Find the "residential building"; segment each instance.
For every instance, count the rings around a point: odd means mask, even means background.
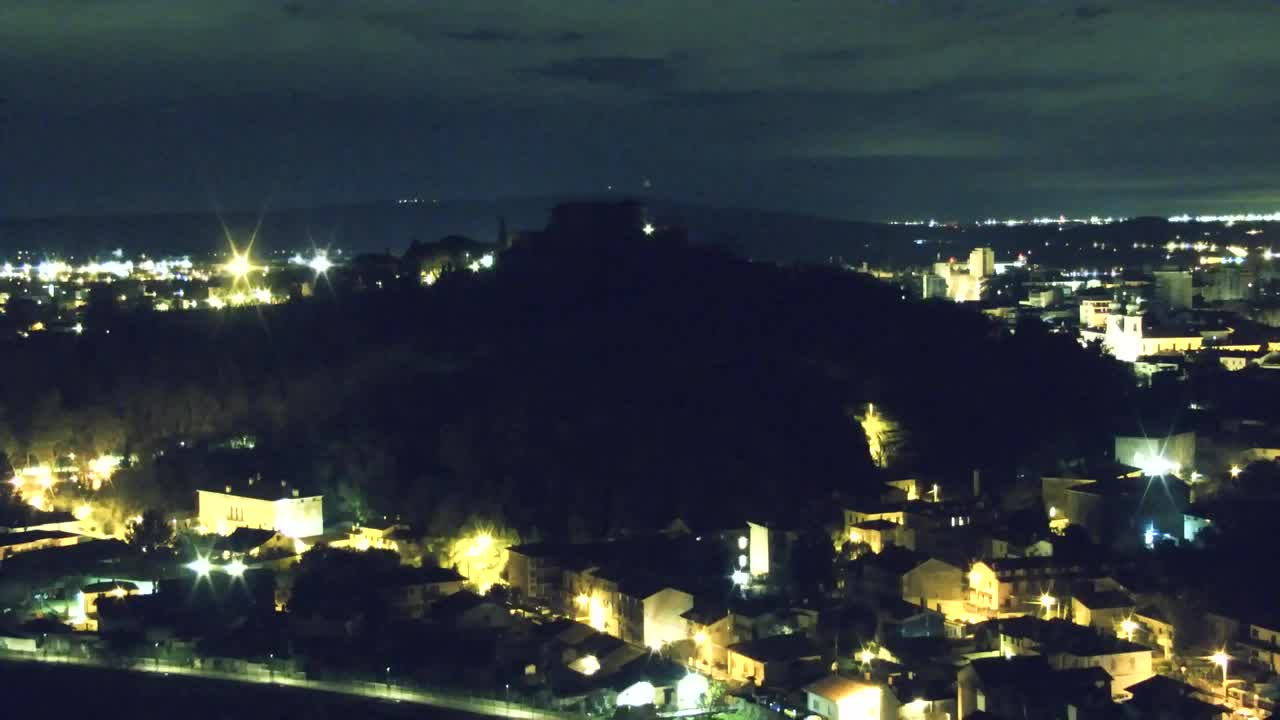
[[[433,622],[461,630],[490,630],[510,627],[514,621],[508,609],[503,605],[466,590],[462,590],[444,596],[431,604],[430,615]]]
[[[806,707],[810,713],[829,720],[897,720],[900,705],[894,693],[878,683],[854,679],[835,674],[831,674],[805,687]]]
[[[1138,624],[1139,630],[1133,637],[1134,641],[1142,643],[1159,650],[1162,657],[1172,657],[1175,645],[1175,629],[1173,624],[1160,609],[1154,606],[1146,606],[1135,611],[1132,620]]]
[[[17,554],[37,550],[74,545],[80,541],[81,536],[68,532],[57,530],[28,530],[19,532],[0,533],[0,561]]]
[[[1116,637],[1115,633],[1105,634],[1062,620],[1043,620],[1032,617],[1017,617],[999,621],[999,647],[1017,655],[1039,655],[1044,657],[1051,668],[1062,670],[1093,668],[1101,668],[1109,676],[1113,695],[1119,695],[1126,687],[1153,676],[1152,657],[1150,648]]]
[[[285,555],[294,554],[296,550],[295,540],[273,529],[261,529],[245,527],[238,527],[227,535],[218,537],[213,544],[213,553],[224,560],[252,558],[257,558],[264,555]]]
[[[936,558],[926,558],[903,574],[901,582],[901,596],[903,600],[938,612],[948,617],[957,617],[963,615],[965,599],[965,573],[962,568]]]
[[[1092,627],[1104,633],[1115,633],[1124,620],[1130,619],[1136,608],[1133,598],[1122,592],[1100,592],[1084,590],[1078,590],[1071,596],[1071,619],[1079,625]]]
[[[798,666],[815,664],[821,661],[821,651],[811,639],[798,633],[774,636],[732,645],[727,650],[727,675],[731,681],[746,683],[750,682],[760,688],[769,684],[784,685]]]
[[[1248,660],[1256,666],[1264,668],[1269,672],[1280,674],[1280,622],[1274,621],[1262,622],[1251,622],[1248,627],[1247,635],[1241,640],[1240,646],[1248,652]]]
[[[978,659],[961,668],[957,676],[957,716],[962,720],[973,717],[1024,718],[1062,718],[1083,717],[1083,712],[1105,708],[1111,704],[1111,680],[1104,670],[1097,668],[1058,670],[1051,668],[1045,658],[1036,656],[1023,657]]]
[[[1046,612],[1059,615],[1064,611],[1060,604],[1062,595],[1072,583],[1088,575],[1086,568],[1078,564],[1051,557],[1033,557],[1029,558],[1008,558],[997,560],[974,562],[968,573],[968,611],[989,617],[1022,614],[1028,612]],[[1046,598],[1050,598],[1053,604],[1045,606]]]
[[[303,495],[298,488],[282,484],[265,483],[254,477],[239,489],[228,485],[222,491],[198,490],[198,522],[203,531],[227,536],[236,528],[268,529],[276,531],[290,538],[304,538],[322,535],[324,531],[322,495]]]

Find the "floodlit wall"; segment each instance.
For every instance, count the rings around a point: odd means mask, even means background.
[[[275,530],[289,537],[309,537],[323,534],[322,498],[318,496],[279,499],[274,501],[203,490],[198,492],[198,515],[200,525],[207,531],[225,535],[240,527]]]
[[[693,608],[693,597],[687,593],[671,588],[665,588],[643,600],[644,614],[643,640],[645,645],[651,648],[657,648],[663,645],[686,639],[687,622],[680,616]]]

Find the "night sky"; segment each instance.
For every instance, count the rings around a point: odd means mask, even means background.
[[[709,204],[783,209],[857,219],[1080,213],[1131,214],[1280,209],[1280,4],[1271,0],[1114,0],[1110,2],[890,0],[189,0],[0,0],[0,213],[25,215],[304,205],[413,196],[442,199],[519,197],[613,190]]]

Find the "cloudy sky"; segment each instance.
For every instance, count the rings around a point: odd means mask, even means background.
[[[717,205],[751,206],[865,219],[1078,213],[1133,214],[1280,208],[1280,1],[1256,0],[504,0],[0,0],[0,213],[36,214],[298,205],[394,197],[487,198],[614,190],[640,192]]]

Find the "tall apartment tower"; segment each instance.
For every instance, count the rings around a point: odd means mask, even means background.
[[[988,277],[994,274],[994,252],[992,248],[986,247],[980,247],[972,250],[969,259],[969,271],[970,275],[976,278],[983,278]]]

